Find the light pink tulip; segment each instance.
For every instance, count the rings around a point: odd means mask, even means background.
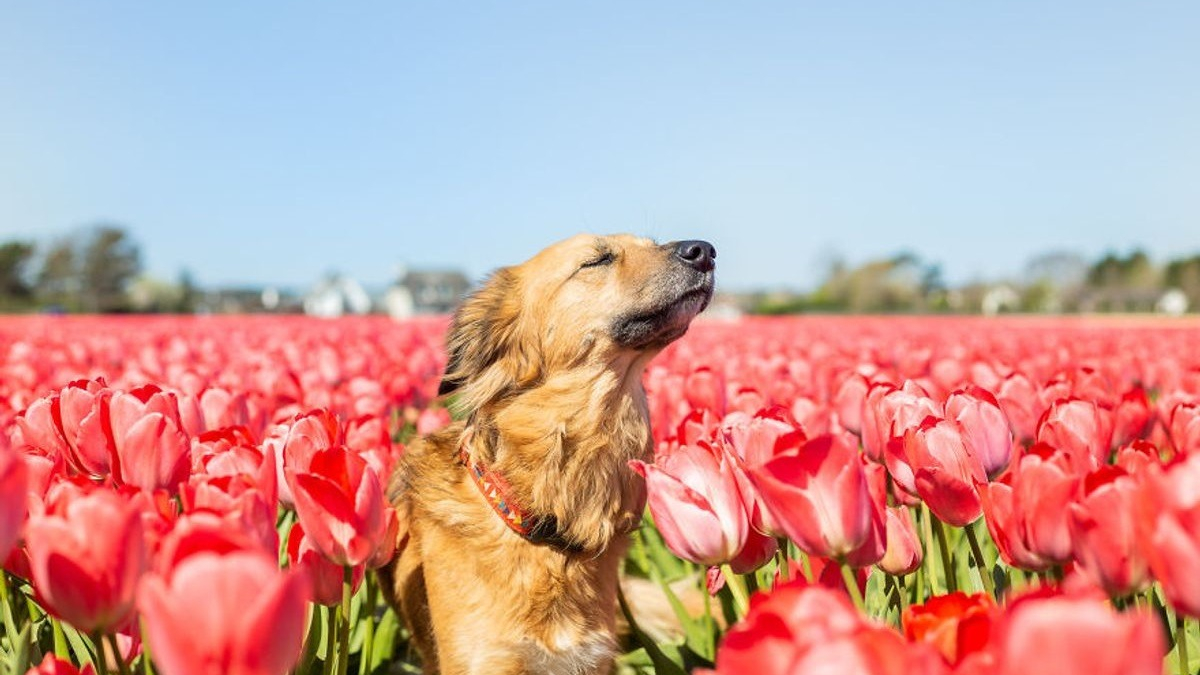
[[[704,565],[724,564],[735,558],[745,545],[750,529],[750,517],[733,468],[734,460],[722,446],[700,441],[693,445],[676,446],[657,456],[653,465],[634,460],[629,465],[646,479],[649,509],[668,547],[679,557]]]

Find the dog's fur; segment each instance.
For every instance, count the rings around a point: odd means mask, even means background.
[[[547,248],[523,264],[498,270],[457,310],[448,338],[449,361],[440,393],[452,393],[465,420],[414,442],[405,450],[389,493],[407,527],[395,562],[385,571],[397,605],[421,654],[426,673],[502,675],[524,673],[588,674],[609,672],[614,654],[618,576],[628,532],[639,524],[646,496],[643,482],[628,467],[629,460],[648,456],[652,444],[641,374],[650,358],[685,332],[692,318],[707,305],[713,289],[713,271],[691,268],[678,258],[675,246],[626,235],[606,236],[579,235]],[[530,513],[556,518],[560,535],[575,551],[529,542],[504,526],[458,461],[460,445],[506,479],[516,500]]]

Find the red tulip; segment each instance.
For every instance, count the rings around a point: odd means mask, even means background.
[[[285,473],[288,468],[301,472],[306,471],[313,455],[317,452],[340,444],[343,440],[341,427],[336,415],[327,410],[319,409],[296,415],[289,423],[272,428],[262,443],[264,452],[274,453],[278,481],[279,499],[285,506],[291,506],[294,500]]]
[[[318,551],[306,535],[301,524],[296,522],[289,533],[287,541],[287,553],[290,567],[302,572],[309,580],[314,602],[321,605],[332,606],[338,605],[342,600],[344,576],[344,567],[336,565]],[[353,569],[353,587],[356,592],[364,576],[364,567],[356,565]]]
[[[1012,373],[1003,380],[997,391],[996,398],[1009,423],[1011,430],[1017,439],[1023,441],[1031,441],[1036,434],[1038,421],[1044,409],[1038,397],[1038,391],[1029,378],[1020,373]]]
[[[138,606],[143,616],[150,647],[160,671],[166,675],[282,675],[294,666],[300,654],[306,623],[305,607],[309,597],[306,577],[294,572],[281,572],[271,556],[255,552],[236,552],[225,555],[202,553],[184,559],[169,576],[152,575],[142,584]]]
[[[1069,521],[1073,544],[1074,555],[1081,569],[1111,597],[1119,597],[1141,590],[1148,581],[1147,563],[1136,542],[1136,528],[1135,509],[1139,486],[1125,470],[1115,466],[1106,466],[1088,475],[1083,482],[1083,495],[1069,507]]]
[[[842,427],[856,434],[861,435],[863,427],[863,407],[870,384],[862,374],[853,373],[844,379],[835,394],[831,403],[833,409],[836,413],[838,421]]]
[[[1076,399],[1064,399],[1056,402],[1044,413],[1038,424],[1037,441],[1066,452],[1079,471],[1087,471],[1107,463],[1110,454],[1113,428],[1111,413],[1092,402]]]
[[[146,555],[141,514],[133,505],[110,490],[98,488],[87,494],[74,489],[58,492],[45,514],[32,516],[26,529],[26,546],[29,556],[34,587],[41,602],[46,609],[82,631],[109,630],[127,621],[133,613],[136,585],[146,566]]]
[[[1167,421],[1170,440],[1177,453],[1188,454],[1200,451],[1200,402],[1184,402],[1176,405],[1171,410]]]
[[[69,384],[57,393],[34,401],[16,420],[26,442],[41,454],[64,458],[74,470],[97,477],[106,476],[111,472],[115,460],[101,426],[101,404],[111,393],[102,380],[78,380]]]
[[[915,529],[910,512],[907,507],[886,507],[886,550],[878,565],[886,573],[899,576],[909,574],[917,570],[923,562],[923,551],[920,539]]]
[[[336,446],[313,453],[306,471],[286,467],[286,477],[294,497],[297,515],[317,549],[339,566],[359,566],[373,556],[380,547],[389,545],[384,540],[388,532],[389,523],[386,511],[391,508],[386,505],[380,480],[361,457],[343,446]]]
[[[25,519],[27,498],[28,470],[23,454],[10,449],[6,435],[0,433],[0,561],[4,560],[20,536],[20,531]]]
[[[956,424],[929,416],[918,428],[908,430],[904,438],[905,454],[914,474],[914,482],[917,493],[940,520],[954,526],[965,526],[978,518],[981,512],[979,498],[975,485],[987,479],[979,460],[969,452],[965,441]]]
[[[46,654],[38,666],[29,670],[25,675],[95,675],[95,670],[91,663],[84,665],[82,669],[77,669],[72,663],[60,659],[52,653]]]
[[[734,460],[723,446],[701,441],[693,445],[679,445],[657,455],[654,465],[635,460],[629,465],[646,479],[648,504],[656,525],[670,550],[680,557],[704,565],[714,565],[730,562],[745,546],[750,527],[750,516],[733,468]]]
[[[215,513],[201,511],[180,516],[163,537],[154,557],[153,570],[164,576],[169,576],[174,569],[187,558],[202,553],[213,553],[221,555],[243,551],[259,552],[269,555],[275,554],[277,549],[267,548],[254,533],[245,531],[234,522]]]
[[[977,486],[987,528],[1006,563],[1031,571],[1043,571],[1054,565],[1067,562],[1072,556],[1072,544],[1067,517],[1068,507],[1075,497],[1078,481],[1072,471],[1070,460],[1065,454],[1040,443],[1027,451],[1001,480]]]
[[[969,596],[960,591],[946,595],[930,597],[924,604],[908,606],[903,613],[902,622],[905,635],[909,640],[928,643],[937,649],[949,664],[958,665],[970,656],[982,654],[987,648],[993,624],[999,616],[999,611],[993,599],[985,593],[979,593]]]
[[[1151,572],[1160,583],[1167,598],[1177,610],[1193,617],[1200,617],[1200,490],[1200,454],[1192,454],[1168,467],[1149,466],[1141,476],[1143,483],[1138,502],[1137,521],[1139,548],[1146,556]]]
[[[154,385],[147,385],[126,393],[117,391],[106,401],[107,431],[119,461],[119,471],[113,471],[123,483],[147,490],[163,488],[173,491],[186,479],[190,470],[190,440],[184,432],[175,395],[164,391]]]
[[[1010,604],[1003,618],[996,624],[992,648],[997,660],[996,675],[1027,675],[1031,673],[1053,673],[1057,675],[1161,675],[1166,647],[1163,632],[1157,619],[1141,611],[1117,613],[1101,598],[1058,596],[1041,592],[1019,598]]]
[[[972,386],[963,391],[955,392],[949,396],[945,404],[945,417],[955,422],[960,430],[971,454],[981,465],[987,476],[994,479],[1006,469],[1010,461],[1013,448],[1013,436],[1007,419],[995,397],[984,389]]]
[[[897,491],[897,498],[902,498],[903,494],[914,496],[918,495],[913,467],[909,464],[904,445],[904,438],[908,430],[918,428],[927,417],[941,417],[942,407],[927,396],[925,391],[915,382],[909,381],[900,389],[882,389],[888,392],[874,404],[875,398],[872,393],[879,390],[880,385],[874,385],[868,393],[863,415],[864,431],[863,441],[867,456],[876,461],[883,461],[895,483],[902,492]],[[879,445],[877,453],[869,445]],[[872,408],[878,408],[879,412],[872,413]],[[874,415],[876,423],[869,422]],[[876,430],[868,432],[871,427]]]
[[[869,492],[861,457],[856,448],[840,436],[822,436],[807,442],[798,453],[780,455],[758,467],[749,467],[749,474],[774,522],[803,550],[813,555],[843,559],[865,542],[870,534],[875,507]],[[873,560],[860,563],[872,564]]]
[[[1123,394],[1113,410],[1113,432],[1111,444],[1115,446],[1122,446],[1145,437],[1148,433],[1155,420],[1148,395],[1144,388],[1139,386],[1131,389]]]
[[[845,595],[797,581],[776,588],[770,595],[756,597],[746,618],[726,634],[717,653],[715,672],[721,675],[791,675],[803,673],[855,673],[865,675],[942,675],[948,671],[935,652],[925,646],[909,644],[894,630],[870,622],[856,612]]]
[[[725,392],[725,380],[710,367],[701,367],[694,370],[688,375],[684,387],[684,393],[689,404],[695,409],[707,410],[718,416],[724,415],[726,409]]]

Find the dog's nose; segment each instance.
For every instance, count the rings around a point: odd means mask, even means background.
[[[674,254],[683,262],[689,266],[701,272],[707,272],[713,269],[716,252],[712,244],[701,240],[686,240],[678,243]]]

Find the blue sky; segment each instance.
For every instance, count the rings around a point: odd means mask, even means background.
[[[908,248],[940,263],[951,281],[1018,273],[1031,253],[1063,248],[1091,255],[1141,244],[1159,258],[1200,249],[1200,2],[782,2],[778,3],[616,2],[343,3],[261,2],[136,3],[106,2],[4,2],[0,34],[0,236],[50,237],[102,219],[126,224],[141,243],[149,272],[168,278],[189,267],[201,283],[278,282],[302,285],[335,268],[374,284],[388,279],[396,264],[460,266],[475,277],[577,231],[632,231],[664,239],[707,238],[718,247],[718,284],[733,289],[812,284],[834,255],[854,262]]]

